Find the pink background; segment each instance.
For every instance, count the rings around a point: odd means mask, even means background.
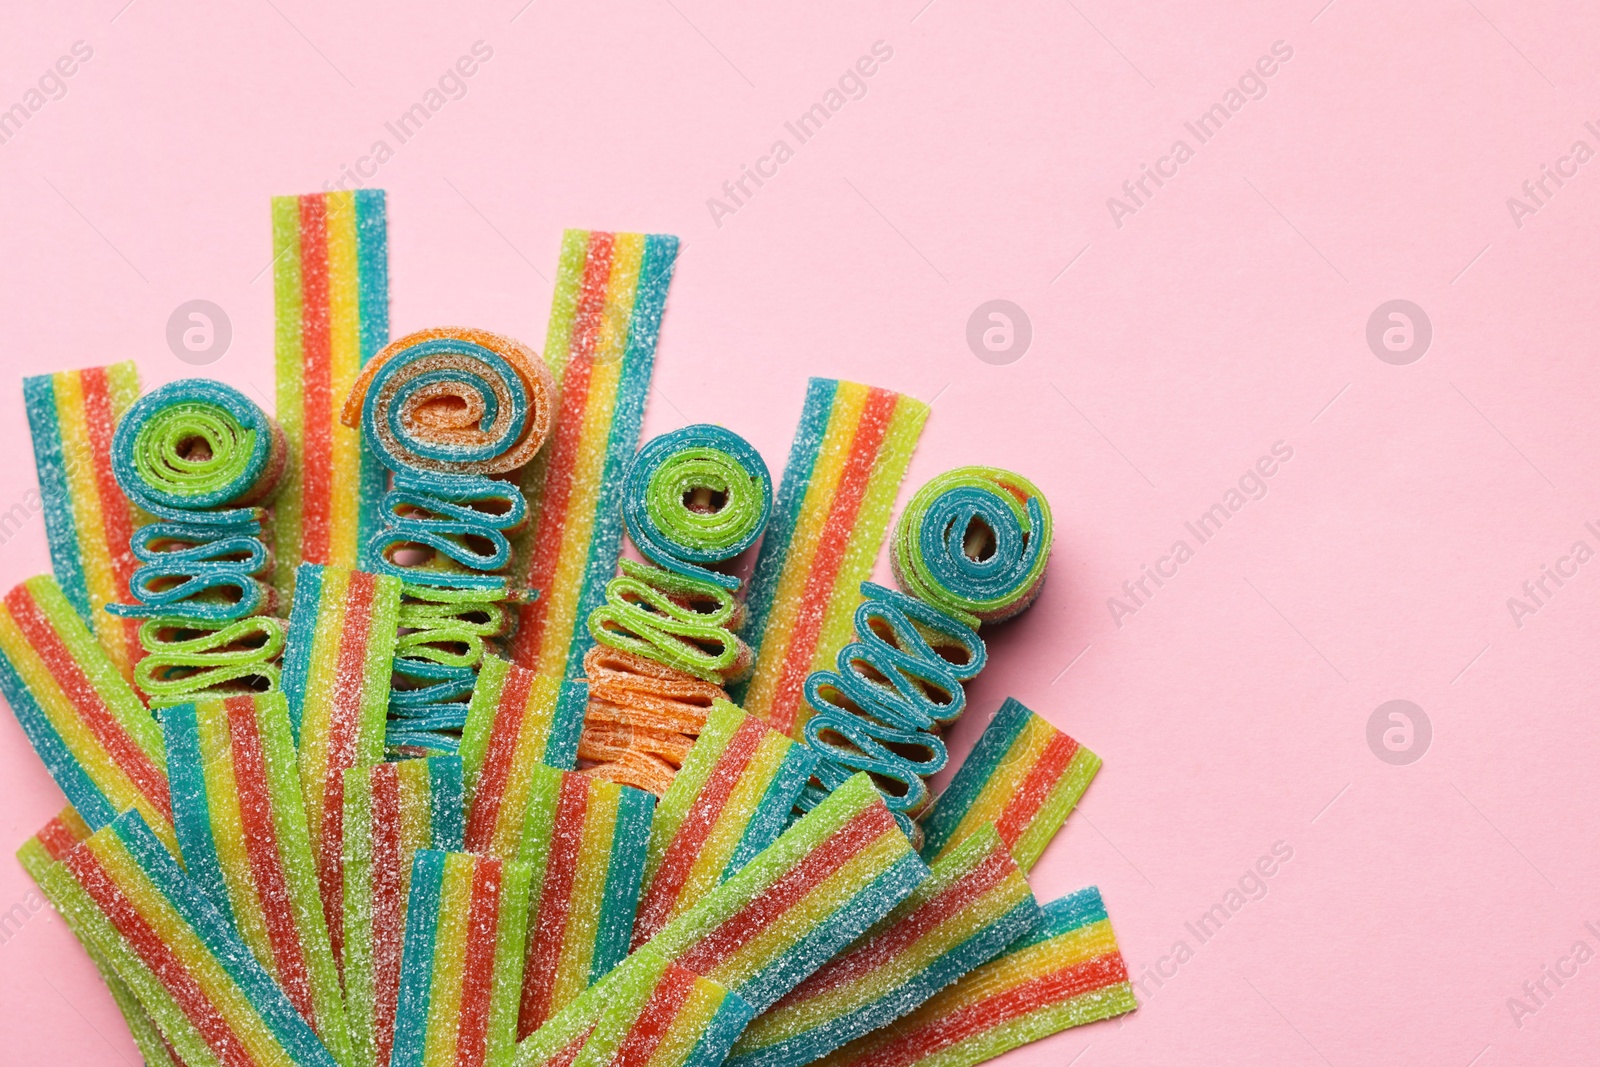
[[[1105,769],[1034,875],[1041,898],[1098,883],[1122,943],[1146,1003],[1131,1019],[1069,1032],[1010,1056],[1008,1063],[1551,1064],[1592,1060],[1600,1028],[1600,963],[1593,960],[1514,1021],[1507,1002],[1581,940],[1599,952],[1598,735],[1592,687],[1600,563],[1590,563],[1517,627],[1506,602],[1600,521],[1594,344],[1600,161],[1587,164],[1519,227],[1505,201],[1600,121],[1600,17],[1584,5],[1471,0],[1194,4],[896,2],[742,5],[690,1],[376,4],[338,15],[305,0],[212,4],[74,0],[0,15],[0,107],[18,100],[79,39],[94,55],[0,152],[0,312],[6,324],[0,511],[34,486],[18,376],[136,357],[148,386],[193,372],[167,349],[164,324],[181,301],[209,298],[232,317],[233,347],[203,372],[272,395],[269,195],[315,190],[356,160],[479,39],[494,55],[372,179],[389,191],[394,330],[472,323],[542,345],[559,237],[565,225],[678,233],[687,243],[671,294],[645,432],[714,419],[748,436],[779,470],[809,375],[844,376],[937,400],[906,488],[958,463],[998,463],[1034,477],[1054,504],[1058,527],[1049,586],[1032,612],[999,631],[952,747],[962,753],[1005,694],[1017,696],[1105,757]],[[136,1055],[107,997],[59,921],[41,912],[0,942],[0,1044],[14,1063],[120,1063]],[[1151,563],[1279,440],[1294,458],[1135,614],[1114,622],[1106,601]],[[1293,58],[1119,228],[1105,202],[1158,157],[1279,40]],[[0,716],[0,845],[13,849],[62,803],[10,716]],[[1032,348],[1009,366],[980,362],[964,340],[968,315],[993,297],[1016,301],[1032,319]],[[1425,308],[1435,337],[1421,361],[1393,367],[1367,348],[1367,316],[1394,297]],[[1367,717],[1392,698],[1419,704],[1435,731],[1424,759],[1392,767],[1368,750]],[[879,40],[894,54],[808,144],[783,130]],[[1204,945],[1187,928],[1281,840],[1294,856]],[[719,228],[705,202],[782,137],[795,154]],[[0,588],[49,566],[38,516],[0,547]],[[0,861],[0,912],[30,898],[22,871]]]

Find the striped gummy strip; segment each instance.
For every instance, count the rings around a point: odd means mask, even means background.
[[[345,956],[343,974],[352,1048],[351,1067],[387,1067],[390,1061],[400,980],[402,938],[413,860],[419,849],[460,851],[462,838],[462,774],[460,757],[442,756],[354,768],[345,772],[343,864]]]
[[[1134,1011],[1137,1002],[1098,890],[1092,887],[1045,905],[1040,923],[999,958],[973,971],[935,996],[908,1017],[840,1049],[820,1063],[828,1067],[971,1067],[1019,1046],[1072,1027]]]
[[[867,776],[860,773],[843,784],[734,875],[670,923],[647,944],[659,954],[730,988],[759,1012],[767,1008],[898,905],[929,874]]]
[[[82,906],[73,918],[138,997],[178,1055],[194,1067],[221,1063],[227,1067],[335,1067],[334,1059],[198,886],[189,880],[136,811],[128,811],[70,851],[46,877],[52,892],[65,900],[76,886]]]
[[[339,423],[340,410],[362,366],[389,341],[386,200],[383,190],[356,190],[272,198],[276,335],[277,418],[290,444],[290,468],[275,503],[273,519],[277,557],[276,580],[285,600],[292,589],[297,565],[304,562],[356,567],[360,548],[375,527],[378,501],[385,483],[381,466],[362,444],[360,433]]]
[[[596,644],[584,657],[584,672],[589,694],[577,756],[586,762],[585,773],[634,786],[664,797],[703,726],[716,699],[727,700],[727,693],[719,687],[630,652]]]
[[[885,537],[894,500],[929,410],[926,404],[886,389],[813,377],[751,581],[748,616],[739,634],[755,651],[754,672],[743,688],[731,691],[740,706],[799,739],[808,713],[801,696],[804,681],[814,671],[832,669],[838,651],[852,639],[852,616]]]
[[[461,745],[468,809],[465,840],[467,849],[513,859],[520,850],[533,771],[540,766],[574,769],[588,689],[580,682],[561,682],[558,675],[540,675],[493,656],[486,656],[474,689]]]
[[[531,871],[526,957],[517,1035],[526,1036],[625,958],[637,906],[654,801],[650,794],[569,771],[534,766],[518,861]]]
[[[802,1067],[840,1046],[901,1017],[968,972],[994,958],[1039,923],[1041,913],[1023,875],[993,828],[985,828],[931,867],[931,875],[878,927],[825,965],[751,1024],[737,1043],[730,1062],[738,1067]]]
[[[138,638],[139,620],[114,618],[103,610],[106,603],[134,603],[128,583],[137,565],[130,544],[133,531],[148,520],[127,499],[112,473],[111,448],[116,423],[138,397],[139,385],[136,365],[130,362],[24,378],[23,387],[54,574],[68,599],[89,624],[124,678],[132,682],[134,666],[144,654]]]
[[[994,824],[1022,870],[1029,872],[1101,767],[1101,759],[1016,700],[1008,697],[945,790],[920,822],[926,838],[921,855],[932,863],[984,826]]]
[[[514,1045],[518,994],[521,985],[530,873],[521,865],[466,853],[421,850],[416,854],[411,880],[391,1067],[482,1067],[507,1063]]]
[[[299,568],[284,655],[282,683],[299,752],[299,768],[312,851],[317,863],[323,905],[336,959],[342,960],[342,795],[345,770],[383,761],[387,705],[401,591],[400,581],[338,567],[304,564]]]
[[[615,573],[620,551],[624,475],[637,450],[662,316],[680,242],[673,236],[569,230],[564,235],[544,355],[557,381],[561,401],[549,443],[522,474],[521,484],[529,505],[530,527],[518,540],[513,568],[518,586],[539,591],[537,599],[524,607],[512,660],[541,674],[578,678],[585,652],[593,643],[586,626],[590,614],[605,601],[605,586]]]
[[[280,692],[259,695],[207,698],[168,708],[163,721],[171,771],[174,820],[181,853],[189,877],[200,887],[338,1061],[348,1062],[349,1040],[342,995],[323,913],[309,840],[286,701]]]
[[[632,941],[637,945],[645,943],[672,920],[741,868],[782,833],[798,795],[816,767],[816,758],[807,748],[725,701],[717,701],[691,751],[659,804],[651,832],[645,882]]]
[[[728,989],[646,949],[635,952],[602,983],[517,1047],[515,1067],[717,1067],[754,1012],[749,1005]]]
[[[91,829],[103,827],[128,808],[136,808],[169,848],[176,850],[161,728],[82,621],[52,577],[41,574],[14,587],[0,603],[0,689],[49,773]]]
[[[89,955],[123,1017],[146,1067],[183,1067],[132,989],[119,977],[107,956],[98,949],[82,926],[81,915],[93,905],[81,888],[69,878],[51,877],[50,873],[71,850],[90,836],[90,830],[73,808],[68,806],[22,846],[17,853],[19,861],[53,907],[62,915],[71,931]]]

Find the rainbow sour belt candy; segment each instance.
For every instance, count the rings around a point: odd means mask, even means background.
[[[782,833],[796,798],[816,766],[816,757],[804,747],[729,703],[720,702],[712,709],[705,727],[657,809],[651,833],[644,888],[633,936],[634,944],[643,944],[673,919],[738,870]]]
[[[514,1045],[518,991],[521,987],[529,873],[523,866],[471,854],[423,850],[416,854],[410,888],[392,1067],[494,1067],[508,1062]]]
[[[930,877],[873,931],[824,966],[755,1021],[740,1038],[730,1062],[738,1067],[802,1067],[836,1048],[908,1013],[948,984],[993,958],[1039,923],[1040,911],[1019,868],[993,829],[985,828],[932,867]]]
[[[734,875],[673,920],[648,943],[650,948],[696,973],[726,985],[759,1012],[763,1011],[900,903],[928,874],[866,775],[858,775],[841,786]]]
[[[969,466],[942,473],[917,491],[899,518],[894,532],[892,561],[896,581],[903,590],[971,626],[1005,620],[1030,607],[1042,586],[1052,543],[1052,517],[1048,503],[1032,483],[1018,475],[997,468]]]
[[[626,957],[637,905],[654,801],[648,793],[576,773],[535,766],[532,770],[524,833],[518,860],[531,871],[526,959],[517,1034],[525,1037]]]
[[[383,469],[362,445],[360,433],[340,423],[341,407],[363,365],[388,342],[388,260],[385,192],[367,189],[272,198],[276,340],[276,413],[290,446],[291,464],[274,508],[274,543],[278,555],[276,577],[281,596],[290,596],[296,567],[302,562],[357,567],[360,547],[373,532],[384,484]]]
[[[189,880],[134,810],[96,832],[45,876],[50,883],[68,882],[51,893],[68,900],[75,885],[85,906],[73,917],[141,1001],[175,1051],[190,1067],[336,1067],[333,1058],[197,885]]]
[[[965,976],[906,1017],[843,1048],[821,1061],[824,1067],[971,1067],[1019,1046],[1072,1027],[1134,1011],[1138,1006],[1098,890],[1091,887],[1044,906],[1040,923],[999,958]]]
[[[772,523],[762,543],[749,594],[749,616],[740,633],[756,650],[754,673],[743,692],[734,691],[735,701],[798,739],[808,713],[801,700],[801,687],[810,672],[831,668],[838,652],[851,638],[851,616],[860,600],[858,586],[868,577],[885,536],[894,498],[929,410],[926,404],[890,391],[852,383],[813,378],[777,496]]]
[[[187,873],[234,928],[255,957],[339,1062],[349,1060],[349,1040],[342,996],[324,918],[306,825],[287,704],[281,692],[260,695],[206,698],[167,709],[163,722],[170,760],[175,825]]]
[[[331,566],[302,564],[297,577],[282,679],[299,753],[299,766],[312,852],[316,860],[325,915],[336,956],[342,959],[342,795],[345,770],[383,761],[385,720],[401,586],[398,580]]]
[[[701,977],[645,948],[634,953],[596,988],[517,1047],[515,1067],[717,1067],[754,1012],[747,1003],[720,984]]]
[[[1017,701],[1008,697],[945,790],[920,822],[926,838],[921,854],[932,863],[984,826],[993,824],[1023,871],[1030,870],[1102,765],[1100,758]]]
[[[461,763],[459,757],[443,756],[353,768],[345,773],[343,878],[344,894],[344,985],[355,1067],[388,1067],[392,1050],[401,967],[402,938],[413,860],[419,849],[460,851],[462,798]]]
[[[176,850],[161,728],[119,672],[51,577],[41,574],[14,587],[0,604],[0,689],[50,775],[92,830],[107,825],[123,810],[136,808],[168,847]]]
[[[598,645],[584,655],[584,672],[590,693],[577,753],[580,760],[589,761],[584,773],[640,788],[664,796],[702,728],[715,701],[729,698],[723,689],[633,653]]]
[[[138,397],[138,374],[132,361],[112,365],[24,378],[23,387],[54,574],[70,602],[88,622],[125,679],[132,682],[134,666],[142,656],[137,621],[117,618],[103,611],[107,603],[131,603],[130,581],[136,566],[131,547],[132,532],[145,521],[129,503],[112,474],[111,447],[116,423]]]
[[[666,666],[721,685],[749,674],[753,656],[748,648],[733,632],[743,619],[744,605],[729,590],[710,580],[678,574],[625,559],[620,561],[622,574],[605,584],[605,602],[589,614],[588,629],[594,641],[655,660]]]
[[[520,852],[534,773],[539,766],[574,768],[586,694],[582,682],[563,683],[553,677],[543,677],[494,657],[487,657],[479,677],[461,746],[468,806],[465,848],[511,860]]]
[[[110,961],[95,945],[81,926],[80,916],[93,905],[78,885],[69,878],[51,878],[50,873],[69,852],[90,835],[90,829],[69,805],[20,848],[17,854],[19,861],[49,902],[61,915],[94,964],[123,1016],[146,1067],[182,1067],[130,987],[118,977]]]
[[[623,477],[637,447],[661,320],[679,244],[673,236],[569,230],[564,235],[546,343],[546,359],[560,386],[560,409],[549,448],[524,471],[520,482],[529,506],[530,530],[519,542],[515,570],[518,587],[539,591],[536,601],[525,606],[511,655],[514,661],[539,673],[576,678],[591,640],[585,626],[590,613],[604,600],[604,588],[615,572],[620,549]]]

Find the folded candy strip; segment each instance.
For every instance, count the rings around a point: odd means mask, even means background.
[[[520,865],[468,853],[423,850],[416,853],[411,881],[391,1067],[497,1067],[508,1062],[514,1046],[518,993],[521,986],[530,872]]]
[[[1069,1028],[1133,1011],[1138,1005],[1098,890],[1091,887],[1045,905],[1040,922],[999,957],[950,985],[911,1014],[840,1049],[819,1062],[825,1067],[971,1067],[1022,1045]]]
[[[648,793],[570,771],[538,766],[532,768],[522,839],[514,858],[530,872],[526,954],[517,1033],[526,1037],[626,957],[636,913],[654,802]]]
[[[349,1061],[349,1032],[308,834],[287,703],[280,691],[256,696],[204,698],[166,710],[163,723],[171,767],[174,816],[179,845],[188,876],[199,886],[339,1062]]]
[[[589,694],[577,755],[585,764],[585,773],[641,788],[660,796],[665,794],[703,727],[714,701],[727,699],[726,690],[632,652],[597,644],[584,656],[584,672]]]
[[[570,230],[564,234],[544,354],[559,387],[560,405],[549,445],[523,472],[519,481],[528,506],[529,528],[516,541],[515,586],[537,591],[537,599],[521,608],[521,621],[511,652],[514,661],[541,674],[577,678],[591,641],[586,625],[590,614],[605,600],[605,586],[616,571],[623,525],[621,493],[625,472],[637,449],[663,311],[680,243],[674,236]]]
[[[924,859],[932,863],[986,825],[994,825],[1024,872],[1031,869],[1101,767],[1101,759],[1016,700],[1008,697],[946,788],[920,822],[926,839],[921,851]]]
[[[64,794],[92,831],[104,826],[126,809],[137,809],[167,847],[176,850],[162,729],[91,633],[52,577],[40,574],[14,587],[0,603],[0,689],[39,757]]]
[[[737,1067],[802,1067],[854,1039],[886,1025],[913,1010],[948,984],[1001,953],[1040,921],[1040,910],[1022,873],[993,829],[985,828],[931,867],[931,874],[892,914],[758,1017],[742,1034],[729,1061]]]
[[[76,901],[73,919],[138,997],[178,1056],[191,1067],[335,1067],[336,1061],[203,892],[183,872],[136,811],[128,811],[73,849],[45,876],[54,897]]]
[[[851,619],[886,533],[894,499],[929,410],[927,404],[885,389],[813,377],[774,505],[772,522],[762,542],[750,587],[749,614],[739,633],[755,650],[754,672],[746,686],[732,690],[735,702],[798,739],[809,712],[800,697],[804,681],[813,671],[830,669],[839,650],[851,639]]]
[[[94,964],[125,1021],[146,1067],[183,1067],[132,989],[118,976],[110,960],[96,945],[82,925],[82,915],[94,905],[81,888],[69,878],[51,877],[51,872],[69,852],[90,836],[90,829],[70,805],[22,845],[17,854],[18,860],[49,902],[63,918]]]
[[[342,829],[344,773],[351,768],[375,765],[383,760],[385,721],[401,588],[399,580],[328,565],[302,564],[298,572],[284,660],[283,685],[298,749],[299,771],[313,856],[316,860],[323,907],[336,959],[343,959]]]
[[[277,555],[275,580],[283,600],[291,597],[296,569],[301,562],[357,567],[360,548],[373,531],[384,486],[383,468],[362,442],[359,432],[340,423],[340,409],[361,369],[389,340],[386,192],[362,189],[271,198],[271,215],[274,251],[276,414],[289,445],[290,464],[273,509],[274,544]]]
[[[647,944],[655,952],[728,987],[759,1012],[768,1007],[900,903],[929,874],[866,775],[857,775],[839,788],[736,873],[665,926]]]
[[[705,726],[657,808],[651,831],[645,881],[632,942],[641,946],[667,924],[731,876],[776,839],[784,829],[797,796],[816,767],[816,757],[803,746],[728,702],[716,702]]]
[[[401,967],[402,940],[413,860],[419,850],[460,851],[462,840],[462,773],[460,757],[440,756],[353,768],[345,772],[343,864],[344,986],[354,1067],[388,1067],[392,1051]]]
[[[136,566],[131,545],[132,534],[149,519],[137,511],[117,484],[112,470],[111,451],[116,424],[138,396],[139,384],[135,363],[128,361],[107,366],[28,377],[23,380],[24,401],[30,427],[52,567],[65,595],[92,629],[126,681],[132,682],[134,666],[143,655],[137,620],[116,618],[103,610],[108,603],[133,603],[129,585]]]

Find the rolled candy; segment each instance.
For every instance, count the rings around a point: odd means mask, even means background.
[[[992,467],[970,466],[944,472],[919,489],[900,516],[894,532],[892,560],[896,581],[903,590],[973,627],[1010,618],[1030,606],[1042,586],[1052,544],[1052,517],[1048,503],[1032,482],[1016,474]]]
[[[511,659],[541,674],[577,677],[591,641],[586,625],[590,613],[602,603],[620,553],[623,475],[637,448],[662,315],[678,249],[677,237],[568,229],[564,235],[545,348],[546,359],[560,388],[560,403],[549,447],[524,471],[519,482],[528,504],[530,526],[517,540],[514,586],[538,591],[537,599],[524,606]]]
[[[416,853],[410,887],[392,1067],[483,1067],[507,1062],[514,1046],[518,992],[521,986],[529,880],[527,868],[474,854],[423,850]]]
[[[798,739],[807,715],[800,696],[807,675],[833,666],[838,651],[851,640],[851,617],[860,600],[859,586],[869,575],[886,533],[894,498],[929,410],[927,404],[891,391],[852,383],[816,378],[810,380],[805,404],[775,502],[773,520],[762,543],[750,586],[748,616],[739,633],[755,650],[754,671],[746,687],[732,691],[736,703]]]
[[[1102,760],[1016,700],[1007,698],[945,790],[920,821],[926,838],[921,855],[932,863],[985,826],[994,825],[1024,872],[1030,870],[1100,768]]]
[[[459,757],[442,756],[353,768],[345,773],[343,866],[345,955],[343,975],[352,1050],[352,1067],[388,1067],[392,1050],[401,967],[402,936],[414,857],[419,850],[460,851],[462,839],[462,777]]]
[[[715,700],[727,700],[727,693],[719,687],[630,652],[597,644],[585,655],[584,670],[590,693],[578,752],[579,760],[590,761],[584,772],[664,796],[702,728]]]
[[[847,1042],[893,1022],[966,973],[992,959],[1037,924],[1041,913],[1022,873],[995,832],[987,827],[931,867],[931,874],[889,917],[840,955],[834,958],[763,1014],[741,1035],[730,1061],[738,1067],[803,1067]]]
[[[401,588],[399,580],[332,566],[302,564],[298,573],[284,659],[283,684],[298,750],[299,770],[312,851],[316,860],[324,911],[336,957],[342,959],[342,825],[344,773],[352,767],[375,765],[383,760],[386,714]]]
[[[753,1013],[749,1005],[723,986],[667,960],[646,948],[636,952],[588,994],[516,1047],[515,1067],[625,1067],[630,1064],[652,1067],[717,1067]]]
[[[737,589],[740,580],[710,567],[734,558],[752,546],[764,530],[771,511],[772,493],[770,475],[760,455],[743,437],[715,425],[695,424],[658,436],[644,445],[629,466],[624,485],[624,517],[631,539],[645,557],[667,570]]]
[[[622,560],[622,574],[606,584],[606,602],[590,613],[587,627],[596,642],[641,655],[706,681],[724,684],[748,675],[752,661],[750,649],[733,632],[743,617],[743,604],[728,589],[712,581]]]
[[[649,941],[660,929],[732,875],[775,840],[784,829],[797,796],[816,767],[816,757],[798,743],[727,702],[718,702],[678,774],[657,808],[650,838],[644,889],[632,938],[636,945]]]
[[[281,692],[260,695],[202,699],[168,709],[163,722],[171,766],[174,821],[187,874],[203,890],[339,1063],[349,1061],[349,1037],[338,971],[335,966],[308,835],[287,704]]]
[[[587,691],[581,682],[563,683],[555,678],[540,676],[495,657],[486,657],[473,697],[461,748],[467,800],[466,849],[512,859],[520,852],[534,774],[541,765],[569,769],[575,766],[577,745]]]
[[[568,771],[534,766],[518,862],[531,871],[526,956],[517,1034],[526,1037],[626,957],[637,906],[654,801],[646,792]]]
[[[63,918],[94,964],[124,1019],[146,1067],[182,1067],[161,1035],[160,1031],[133,991],[117,974],[109,958],[99,950],[82,924],[82,915],[94,905],[81,888],[69,878],[52,877],[51,872],[70,851],[90,836],[90,830],[70,804],[18,850],[18,859],[45,897]]]
[[[15,586],[0,603],[0,690],[49,773],[91,830],[104,827],[124,810],[137,809],[168,847],[176,850],[162,730],[49,575],[40,575]]]
[[[23,388],[53,569],[65,595],[91,627],[125,679],[132,682],[134,666],[143,654],[136,621],[116,618],[103,610],[108,603],[133,603],[129,584],[136,566],[130,542],[134,531],[147,520],[132,507],[112,473],[112,442],[116,424],[138,396],[139,386],[136,366],[131,362],[24,378]]]
[[[759,1012],[767,1008],[889,912],[929,875],[866,775],[856,775],[793,825],[742,869],[674,919],[647,943],[655,952],[728,987]]]
[[[282,599],[291,597],[295,570],[302,561],[355,568],[361,546],[374,531],[385,479],[382,466],[362,444],[359,432],[340,423],[341,407],[361,369],[389,340],[386,198],[384,190],[363,189],[271,198],[274,253],[276,413],[290,447],[290,465],[273,509],[274,542],[279,558],[275,576]]]
[[[335,1060],[197,884],[188,878],[136,811],[128,811],[73,849],[47,877],[53,893],[66,900],[76,886],[82,908],[72,917],[138,997],[178,1056],[189,1064],[247,1064],[278,1067],[335,1067]]]
[[[1138,1005],[1098,890],[1092,887],[1045,905],[1040,922],[999,958],[975,970],[937,994],[909,1016],[841,1048],[820,1062],[826,1067],[972,1067],[1012,1049],[1069,1028],[1133,1011]]]

